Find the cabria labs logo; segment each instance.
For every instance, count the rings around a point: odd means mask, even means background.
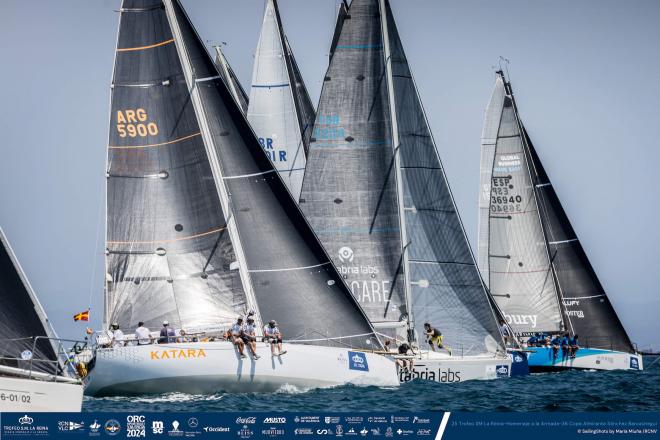
[[[452,383],[461,381],[461,372],[448,368],[446,369],[438,368],[438,370],[430,370],[427,366],[421,365],[415,365],[412,372],[400,369],[399,374],[399,379],[401,383],[403,383],[418,379],[434,381],[444,383]]]
[[[340,261],[343,263],[348,262],[353,262],[354,258],[354,251],[349,247],[345,246],[340,248],[338,253]]]

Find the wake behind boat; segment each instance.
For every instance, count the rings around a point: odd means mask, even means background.
[[[529,351],[529,364],[532,371],[560,370],[567,368],[608,370],[621,369],[639,370],[643,368],[642,357],[637,353],[604,290],[567,216],[521,121],[511,86],[499,70],[495,87],[486,112],[482,140],[479,238],[479,265],[486,283],[517,335],[527,340]]]
[[[351,383],[381,385],[398,383],[393,359],[364,352],[383,348],[379,338],[325,252],[250,127],[237,100],[220,74],[177,0],[123,0],[113,78],[108,160],[105,325],[112,323],[126,332],[142,321],[151,329],[167,321],[174,327],[199,336],[180,345],[124,346],[122,340],[110,348],[97,347],[88,381],[88,394],[132,394],[137,390],[160,392],[195,389],[200,391],[276,389],[289,384],[305,388]],[[276,319],[291,349],[280,363],[258,346],[261,359],[254,362],[239,358],[229,343],[211,341],[232,325],[235,316],[252,310],[256,338],[263,337],[263,323]]]
[[[2,394],[0,401],[0,412],[43,412],[64,411],[73,412],[81,410],[83,389],[82,384],[64,364],[64,350],[61,341],[57,339],[43,310],[1,228],[0,229],[0,332],[0,390]]]

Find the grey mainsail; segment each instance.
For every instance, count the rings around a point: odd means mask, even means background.
[[[0,227],[0,301],[1,305],[0,310],[0,365],[18,368],[31,368],[36,371],[54,374],[59,371],[57,351],[54,341],[50,339],[55,337],[48,320],[2,229]]]
[[[261,145],[279,172],[295,199],[299,198],[306,161],[306,154],[314,113],[311,103],[288,41],[284,34],[276,0],[267,0],[266,4],[261,32],[255,55],[250,96],[250,102],[247,115]]]
[[[543,298],[548,303],[554,303],[552,307],[539,310],[539,319],[559,319],[558,328],[579,335],[583,345],[590,347],[631,352],[635,351],[576,235],[534,147],[520,119],[511,87],[504,77],[503,72],[499,71],[494,94],[486,118],[485,134],[491,118],[497,118],[497,104],[493,106],[493,101],[502,101],[501,118],[515,120],[519,157],[529,177],[529,197],[538,210],[538,218],[541,228],[541,234],[519,226],[515,227],[509,217],[504,223],[511,223],[509,233],[497,238],[504,246],[528,248],[542,246],[547,256],[545,266],[541,265],[538,270],[549,274],[548,281],[554,287],[547,292],[554,298]],[[498,156],[482,148],[482,192],[489,182],[484,170],[490,161],[493,170],[492,179],[495,188],[496,170],[500,166]],[[490,270],[491,291],[506,314],[511,315],[511,305],[499,295],[493,283],[493,257],[488,262],[480,255],[485,277]],[[488,201],[491,219],[489,229],[484,228],[488,223],[480,222],[480,239],[493,235],[493,206],[502,206],[501,202],[491,196]],[[526,292],[518,286],[511,286],[512,290],[508,293],[513,300]],[[516,327],[521,332],[538,331],[527,323]],[[486,245],[480,244],[480,253],[486,249]],[[482,220],[486,217],[482,209]],[[490,237],[490,246],[494,240]]]
[[[241,110],[177,0],[124,0],[113,84],[108,193],[108,285],[106,297],[109,319],[125,327],[139,319],[152,324],[164,318],[186,328],[221,328],[245,306],[255,311],[259,321],[277,319],[287,338],[317,345],[332,345],[371,348],[380,346],[369,322],[341,278],[254,135]],[[136,124],[132,130],[119,124]]]
[[[215,63],[218,71],[230,90],[234,98],[238,103],[244,114],[246,114],[248,109],[249,99],[236,75],[230,65],[220,46],[214,46],[216,53]]]
[[[120,12],[120,21],[111,94],[111,113],[107,171],[106,323],[116,322],[124,329],[134,328],[140,320],[157,329],[163,320],[168,320],[174,327],[190,329],[218,329],[231,322],[247,306],[236,257],[215,185],[201,134],[163,4],[160,0],[124,0]]]
[[[395,326],[397,321],[408,324],[421,336],[423,322],[431,322],[442,330],[448,345],[459,348],[466,355],[494,352],[501,348],[501,339],[487,293],[482,283],[461,223],[411,74],[388,2],[384,0],[355,0],[340,16],[319,106],[301,198],[301,206],[377,328]],[[364,289],[374,283],[377,289]]]
[[[479,252],[480,269],[491,293],[504,313],[515,333],[522,334],[532,332],[553,332],[563,329],[562,316],[537,205],[529,167],[523,146],[523,141],[511,97],[507,94],[502,78],[498,77],[486,114],[482,138],[480,213]]]

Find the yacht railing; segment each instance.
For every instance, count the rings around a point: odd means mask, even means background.
[[[86,342],[56,338],[51,338],[44,336],[22,338],[10,338],[0,339],[0,374],[35,379],[51,381],[78,382],[77,372],[72,364],[71,354],[82,351],[86,346]],[[57,358],[53,359],[40,356],[39,346],[45,343],[53,347]],[[11,353],[17,349],[22,349],[22,353]],[[65,348],[72,345],[71,349]]]

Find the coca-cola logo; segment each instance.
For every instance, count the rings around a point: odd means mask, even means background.
[[[238,417],[236,420],[236,424],[255,424],[256,422],[256,417]]]

